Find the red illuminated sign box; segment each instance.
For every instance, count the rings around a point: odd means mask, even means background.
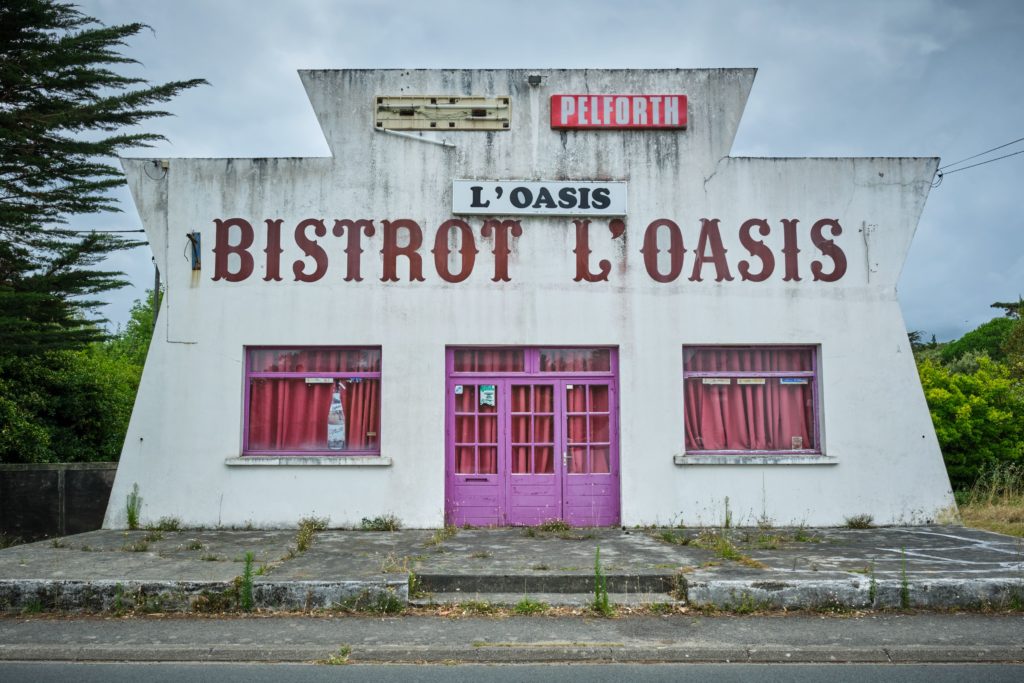
[[[634,129],[641,128],[664,129],[685,129],[687,124],[687,96],[677,94],[655,95],[621,95],[557,94],[551,96],[550,112],[552,129]]]

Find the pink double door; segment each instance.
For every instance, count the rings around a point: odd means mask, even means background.
[[[483,526],[533,525],[552,520],[563,520],[573,526],[610,526],[620,524],[617,389],[614,378],[537,376],[517,378],[507,377],[449,377],[447,386],[446,517],[447,524]]]

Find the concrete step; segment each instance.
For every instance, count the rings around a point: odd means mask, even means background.
[[[593,602],[594,596],[592,591],[588,593],[470,593],[457,592],[422,594],[409,600],[409,604],[417,606],[428,606],[464,604],[474,602],[496,607],[514,607],[525,598],[554,607],[589,607]],[[686,604],[676,600],[671,594],[661,593],[609,593],[609,603],[618,606],[639,606],[656,604],[665,605],[681,605]]]
[[[514,594],[520,596],[538,594],[593,594],[595,580],[593,574],[565,573],[534,573],[527,574],[477,574],[429,573],[416,575],[417,590],[435,594],[457,593],[464,594]],[[614,573],[605,576],[606,588],[610,594],[667,594],[676,588],[676,576],[671,573]]]

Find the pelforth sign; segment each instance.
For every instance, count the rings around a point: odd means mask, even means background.
[[[684,129],[687,124],[687,96],[679,94],[651,95],[623,95],[557,94],[551,96],[551,127],[555,129],[633,129],[637,128],[670,129]]]

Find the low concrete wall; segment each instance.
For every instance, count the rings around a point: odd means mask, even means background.
[[[117,462],[95,463],[15,464],[0,464],[0,534],[28,541],[54,536],[60,536],[94,530],[101,527],[117,467]]]

